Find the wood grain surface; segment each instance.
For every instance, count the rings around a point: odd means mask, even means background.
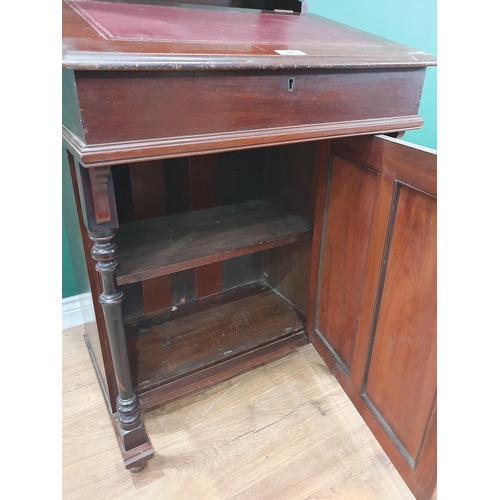
[[[318,297],[317,328],[325,338],[348,371],[351,367],[355,344],[368,247],[377,180],[377,176],[370,170],[360,168],[340,158],[334,158],[327,212],[326,226],[324,230],[326,235],[321,261]]]
[[[152,161],[135,164],[128,169],[130,181],[130,199],[135,221],[146,220],[165,215],[166,205],[164,183],[163,161]],[[166,276],[159,276],[142,282],[142,311],[147,314],[172,306],[171,276]]]
[[[131,474],[123,468],[112,427],[83,340],[83,329],[78,327],[63,332],[63,442],[62,495],[65,500],[85,500],[92,498],[206,500],[245,499],[274,500],[336,499],[345,500],[410,500],[414,498],[336,380],[311,346],[302,347],[286,357],[199,393],[146,413],[144,418],[156,455],[140,474]]]
[[[86,1],[82,2],[63,2],[63,61],[65,102],[80,108],[64,114],[63,139],[84,166],[100,166],[230,150],[315,140],[337,136],[394,132],[418,128],[423,124],[418,111],[426,66],[437,64],[433,56],[317,16],[199,6],[187,7]]]
[[[117,271],[119,284],[130,283],[180,271],[202,265],[209,264],[311,238],[312,224],[300,216],[289,215],[283,210],[267,202],[257,200],[248,202],[149,220],[123,225],[117,235],[117,243],[120,248],[120,265]]]
[[[436,317],[437,313],[436,264],[437,233],[436,222],[436,199],[402,185],[399,197],[380,308],[376,329],[374,333],[373,348],[366,380],[366,394],[396,435],[413,462],[417,462],[436,393]]]
[[[251,350],[304,330],[304,316],[277,293],[262,283],[254,283],[217,294],[192,303],[179,305],[177,309],[126,325],[127,347],[131,368],[132,377],[135,390],[141,392],[167,382],[172,381],[221,362],[226,359],[237,357]]]
[[[63,66],[67,68],[92,70],[115,69],[143,70],[152,68],[173,70],[184,69],[229,69],[324,68],[347,67],[356,68],[436,65],[435,58],[428,54],[315,15],[299,16],[280,13],[261,13],[253,11],[231,11],[221,8],[195,8],[183,8],[150,6],[141,11],[143,6],[117,3],[100,8],[114,11],[117,18],[132,18],[135,25],[142,24],[145,29],[156,29],[151,25],[162,25],[160,33],[170,35],[171,41],[160,44],[151,39],[135,40],[112,39],[110,31],[103,37],[70,6],[64,1],[62,6],[63,26]],[[278,54],[277,49],[301,50],[304,56]],[[200,44],[199,32],[206,29],[207,24],[215,28]],[[244,30],[230,29],[223,25],[229,22],[234,25],[243,25]],[[176,14],[177,24],[168,26],[172,13]],[[180,38],[172,41],[175,31]],[[151,9],[156,10],[151,20]],[[193,17],[197,22],[189,24]]]
[[[304,241],[281,247],[267,251],[262,253],[262,279],[298,308],[305,313],[307,309],[309,277],[310,277],[310,265],[311,245],[311,241]]]
[[[223,262],[217,262],[215,263],[195,268],[196,292],[196,297],[199,298],[217,293],[223,290],[223,274],[222,270]]]
[[[384,122],[396,127],[402,116],[408,121],[419,119],[417,113],[426,68],[393,69],[314,71],[222,71],[132,72],[84,71],[76,73],[76,83],[85,137],[76,138],[84,143],[83,147],[102,148],[99,162],[113,157],[107,153],[118,153],[121,146],[135,149],[135,157],[144,156],[145,141],[156,141],[164,146],[169,146],[168,152],[186,152],[191,141],[200,147],[215,148],[220,140],[237,145],[243,139],[253,139],[254,144],[264,143],[286,130],[297,133],[304,139],[315,137],[325,128],[334,136],[336,127],[345,133],[354,126],[364,126],[374,121],[384,132]],[[290,77],[294,80],[293,92],[288,90]],[[87,158],[81,162],[87,166]]]
[[[308,318],[308,330],[311,341],[339,381],[413,493],[420,500],[429,500],[435,492],[436,476],[436,188],[437,159],[436,152],[385,137],[360,137],[330,141],[334,158],[332,179],[336,176],[335,165],[342,165],[352,172],[365,172],[364,176],[376,180],[368,197],[345,196],[338,208],[325,206],[329,216],[335,219],[324,233],[324,248],[338,249],[322,263],[324,267],[319,277],[322,289],[330,287],[333,300],[320,306],[322,329],[313,332]],[[337,352],[345,352],[346,335],[343,323],[349,324],[349,317],[336,309],[336,303],[342,303],[344,295],[350,296],[343,306],[344,312],[353,307],[359,311],[351,317],[351,364],[348,368]],[[336,282],[345,272],[344,267],[351,268],[347,275],[352,278],[347,292]],[[364,208],[371,212],[370,225],[356,223],[363,213]],[[364,271],[355,294],[357,273]],[[360,190],[364,183],[362,176],[355,184]],[[359,263],[349,266],[349,260],[357,258]],[[349,189],[348,179],[344,179],[343,188]],[[367,247],[366,230],[370,232]]]

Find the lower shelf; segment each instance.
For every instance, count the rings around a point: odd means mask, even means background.
[[[280,350],[285,339],[294,337],[305,332],[305,315],[266,284],[257,282],[216,294],[162,313],[150,318],[126,325],[128,349],[132,378],[135,389],[139,394],[219,365],[225,370],[228,366],[228,361],[240,358],[246,362],[251,351],[265,352],[261,349],[274,343]],[[264,351],[272,353],[272,348]]]

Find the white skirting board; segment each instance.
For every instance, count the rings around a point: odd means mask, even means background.
[[[64,298],[62,300],[62,329],[83,325],[83,324],[94,320],[94,313],[90,293],[86,293],[82,294]]]

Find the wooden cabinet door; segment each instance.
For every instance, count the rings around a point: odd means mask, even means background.
[[[435,495],[436,473],[436,153],[389,138],[369,136],[332,140],[328,173],[320,174],[316,216],[308,332],[312,342],[344,388],[417,499],[427,499]]]

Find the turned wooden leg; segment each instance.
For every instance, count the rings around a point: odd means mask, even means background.
[[[137,395],[133,391],[128,358],[122,309],[124,294],[117,286],[115,273],[118,263],[116,259],[117,247],[113,240],[115,233],[111,230],[104,230],[100,231],[89,231],[89,236],[94,243],[91,252],[92,258],[97,261],[96,269],[101,275],[103,287],[103,292],[98,299],[102,306],[111,350],[113,365],[119,393],[117,400],[117,415],[115,429],[121,446],[126,468],[134,472],[141,470],[152,456],[154,452],[147,435],[141,417]]]

